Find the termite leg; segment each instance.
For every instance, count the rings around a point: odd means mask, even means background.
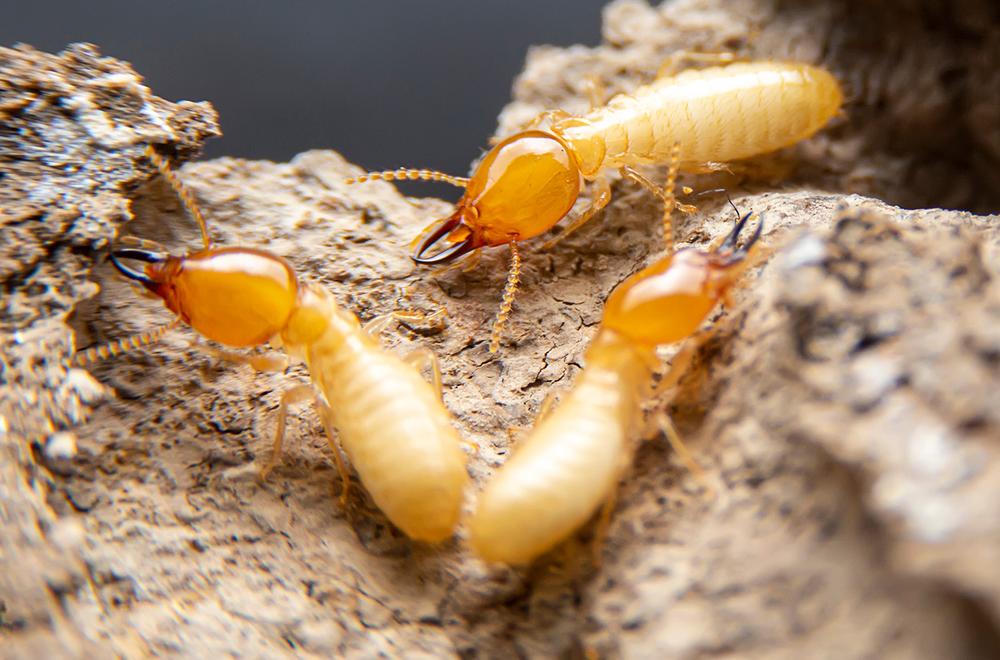
[[[438,309],[430,314],[418,311],[397,312],[393,312],[392,315],[397,321],[407,326],[412,333],[415,328],[409,327],[418,324],[425,324],[442,330],[445,326],[444,320],[448,314],[447,308],[436,301],[432,301],[438,304]]]
[[[288,367],[289,361],[286,355],[278,354],[248,355],[220,349],[200,343],[191,343],[194,348],[225,362],[237,364],[245,364],[251,366],[254,370],[264,372],[278,372],[283,371]]]
[[[542,244],[542,249],[550,249],[579,229],[590,220],[610,202],[611,196],[610,183],[602,173],[594,182],[594,195],[590,205],[586,208],[574,219],[555,237]]]
[[[700,331],[686,340],[671,361],[671,365],[653,391],[652,398],[657,399],[676,385],[689,367],[694,356],[702,345],[715,335],[718,330],[718,326],[712,326],[707,329]]]
[[[247,363],[257,371],[274,372],[279,372],[283,371],[288,367],[289,361],[287,356],[279,354],[273,354],[269,355],[255,355],[249,356]]]
[[[444,328],[443,320],[447,315],[447,310],[444,306],[439,304],[439,309],[429,314],[417,311],[402,312],[398,311],[376,316],[362,326],[363,331],[376,338],[388,328],[392,321],[396,321],[405,324],[425,323],[431,325],[439,325]],[[412,327],[407,329],[412,331]]]
[[[315,404],[325,431],[330,449],[333,455],[338,472],[342,482],[342,490],[339,498],[339,502],[342,508],[346,506],[350,492],[351,482],[350,476],[343,459],[339,445],[336,441],[335,434],[332,422],[332,411],[330,407],[318,394],[315,399]]]
[[[493,325],[489,347],[489,353],[496,353],[499,349],[502,330],[511,312],[520,279],[521,269],[521,262],[518,245],[514,239],[509,243],[511,254],[511,265],[503,295],[500,310]]]
[[[284,392],[280,401],[276,424],[276,429],[273,444],[272,455],[259,472],[259,477],[261,481],[265,480],[269,474],[278,463],[281,456],[284,439],[288,406],[297,403],[304,401],[313,396],[314,391],[311,385],[298,385]]]
[[[362,330],[371,336],[376,337],[388,328],[389,325],[392,321],[397,320],[394,313],[388,313],[374,317],[362,326]]]
[[[439,362],[435,353],[429,349],[425,348],[418,348],[403,356],[402,360],[406,363],[413,366],[419,371],[426,367],[430,368],[432,378],[431,382],[439,398],[443,397],[442,379]]]
[[[446,307],[437,300],[429,296],[432,302],[437,306],[436,310],[429,314],[419,311],[395,311],[374,317],[362,326],[363,331],[376,338],[387,329],[393,320],[408,326],[419,323],[435,326],[444,327],[443,319],[447,317],[448,312]],[[400,307],[403,300],[408,300],[411,294],[412,285],[405,288],[396,298],[395,305]]]
[[[674,246],[674,235],[672,223],[672,213],[677,204],[675,193],[676,179],[680,164],[680,143],[675,143],[672,150],[666,183],[662,189],[631,167],[626,166],[621,169],[622,176],[640,184],[656,196],[660,198],[664,206],[662,221],[663,225],[663,236],[666,249],[668,253],[672,253]]]
[[[717,495],[715,487],[711,483],[706,472],[699,465],[685,445],[667,413],[661,410],[656,415],[656,421],[660,429],[665,435],[675,452],[688,469],[699,480],[709,493],[712,499]]]
[[[706,64],[718,66],[734,63],[739,59],[733,52],[709,52],[705,53],[685,50],[672,53],[660,66],[655,77],[661,78],[675,75],[691,64]]]

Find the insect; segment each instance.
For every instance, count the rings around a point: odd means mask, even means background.
[[[599,537],[608,523],[618,480],[631,461],[641,430],[642,404],[650,395],[652,374],[658,363],[655,348],[694,336],[704,320],[753,262],[748,256],[761,235],[763,222],[741,248],[737,240],[752,214],[746,214],[719,246],[711,250],[681,249],[626,279],[609,296],[600,329],[586,353],[586,365],[574,386],[551,412],[548,398],[532,432],[515,446],[513,454],[483,490],[469,524],[469,542],[474,552],[487,561],[525,565],[558,544],[586,522],[603,505]],[[677,354],[657,390],[664,391],[678,382],[699,342],[689,341]],[[653,418],[690,469],[701,474],[664,411]]]
[[[309,366],[312,384],[290,388],[280,399],[273,455],[262,471],[265,476],[280,458],[288,405],[314,397],[344,484],[340,500],[346,501],[350,481],[334,438],[334,431],[372,498],[394,524],[414,539],[433,542],[449,537],[456,526],[468,476],[458,434],[441,399],[441,380],[436,358],[429,350],[417,350],[400,360],[380,347],[375,335],[392,316],[380,317],[362,326],[355,315],[339,307],[331,293],[316,285],[299,281],[292,267],[284,259],[263,250],[245,247],[211,247],[205,221],[192,198],[164,159],[151,146],[146,152],[198,222],[205,248],[179,257],[143,247],[114,247],[110,259],[120,272],[163,300],[168,309],[202,336],[230,347],[253,347],[270,341]],[[221,356],[265,369],[260,359],[219,352]],[[418,365],[431,366],[434,387],[419,374]],[[131,346],[155,340],[157,330]],[[128,259],[145,264],[140,270],[128,264]]]
[[[412,260],[422,264],[442,264],[483,248],[508,244],[511,251],[511,266],[500,309],[491,334],[490,352],[498,350],[502,328],[511,310],[522,269],[518,243],[544,233],[570,213],[585,181],[594,181],[593,200],[572,219],[557,238],[544,245],[548,247],[578,229],[609,203],[612,194],[606,173],[611,168],[660,197],[665,204],[664,235],[670,232],[666,215],[675,204],[674,187],[678,171],[701,171],[721,168],[720,163],[770,152],[796,143],[821,129],[839,110],[844,96],[836,79],[825,69],[800,63],[760,62],[717,66],[663,77],[628,94],[621,94],[580,117],[557,111],[542,113],[529,128],[500,142],[484,156],[469,179],[427,170],[404,169],[371,173],[346,180],[351,183],[375,180],[441,180],[466,189],[451,215],[430,224],[416,240]],[[661,189],[633,168],[640,165],[668,163],[667,185]],[[432,254],[433,247],[443,241],[445,246]]]

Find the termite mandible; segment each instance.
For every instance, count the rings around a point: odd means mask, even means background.
[[[628,94],[620,94],[580,117],[556,110],[541,114],[528,129],[502,140],[484,156],[469,179],[428,170],[408,169],[370,173],[347,179],[348,184],[370,180],[440,180],[466,189],[451,215],[432,223],[417,237],[412,259],[420,264],[444,264],[488,246],[510,245],[511,265],[501,307],[491,332],[490,353],[498,351],[502,328],[511,310],[522,267],[518,243],[544,233],[569,214],[586,180],[594,183],[592,200],[547,247],[579,228],[610,202],[611,192],[606,173],[613,168],[663,199],[665,206],[665,235],[669,233],[668,211],[675,205],[674,184],[678,171],[704,171],[728,162],[778,150],[811,136],[839,112],[844,94],[833,75],[821,67],[791,62],[749,62],[695,69],[663,77]],[[668,164],[667,185],[662,189],[633,168],[653,164]],[[430,249],[443,240],[446,247],[432,254]],[[706,54],[697,54],[688,59],[712,60]]]
[[[299,280],[289,262],[264,250],[246,247],[212,247],[204,218],[189,192],[161,155],[150,145],[145,153],[175,190],[200,227],[204,248],[180,257],[144,247],[113,247],[110,260],[120,272],[163,300],[166,307],[177,316],[171,327],[181,321],[202,336],[230,347],[254,347],[270,342],[307,364],[313,384],[296,386],[283,393],[278,412],[273,455],[261,471],[263,477],[280,459],[288,405],[314,397],[343,483],[341,502],[346,502],[350,482],[337,445],[344,449],[369,493],[391,522],[414,539],[436,543],[449,537],[456,527],[468,478],[460,438],[441,399],[441,378],[436,358],[429,350],[419,349],[400,360],[378,345],[377,333],[392,316],[379,317],[362,326],[355,315],[341,308],[328,290]],[[155,341],[164,333],[160,327],[136,338],[79,352],[76,362],[80,365]],[[222,357],[262,369],[276,366],[264,356],[247,356],[215,350]],[[423,378],[416,367],[429,364],[433,373],[433,386]],[[126,263],[129,259],[145,265],[139,270]]]

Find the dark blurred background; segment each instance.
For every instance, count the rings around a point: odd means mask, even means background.
[[[600,37],[600,8],[607,0],[464,2],[456,0],[425,0],[415,3],[222,0],[93,0],[6,0],[0,3],[0,44],[26,43],[53,53],[76,41],[94,42],[106,54],[131,62],[156,94],[170,100],[209,100],[219,111],[224,137],[209,142],[205,157],[227,155],[283,161],[308,148],[332,148],[366,168],[429,167],[464,175],[495,127],[496,116],[509,98],[512,82],[522,66],[530,44],[596,44]]]

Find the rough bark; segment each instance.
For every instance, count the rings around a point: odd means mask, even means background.
[[[1000,81],[993,69],[1000,31],[992,4],[969,2],[939,12],[917,4],[793,3],[682,0],[659,8],[619,1],[606,10],[603,46],[534,50],[499,123],[501,134],[543,108],[586,109],[582,83],[593,72],[613,93],[649,79],[666,55],[680,48],[719,49],[821,62],[853,87],[845,118],[799,148],[741,167],[738,177],[688,179],[700,189],[724,183],[738,207],[764,216],[775,255],[741,289],[666,406],[720,493],[711,499],[657,436],[643,444],[625,476],[599,566],[590,561],[587,531],[527,571],[488,567],[471,558],[459,538],[436,548],[412,543],[390,525],[362,492],[340,511],[333,496],[338,481],[317,417],[306,407],[292,415],[286,459],[264,485],[255,480],[255,461],[268,455],[279,393],[306,373],[254,374],[205,355],[189,331],[176,331],[155,347],[111,360],[86,373],[61,367],[74,342],[86,345],[146,329],[169,318],[160,305],[140,299],[99,260],[98,250],[128,218],[128,232],[181,250],[197,245],[197,230],[140,156],[145,141],[174,144],[183,158],[216,129],[207,105],[168,105],[128,78],[128,67],[78,46],[55,58],[26,49],[4,52],[0,65],[4,215],[4,375],[0,469],[0,637],[3,655],[166,654],[530,657],[604,655],[615,657],[990,657],[1000,652],[1000,411],[1000,217],[941,210],[903,210],[887,204],[996,208]],[[446,212],[445,202],[403,198],[388,184],[346,187],[340,179],[359,170],[332,152],[315,151],[283,164],[222,159],[182,168],[221,244],[261,245],[288,258],[305,278],[327,285],[364,320],[394,309],[449,310],[445,326],[400,325],[384,335],[393,350],[429,345],[443,362],[446,403],[477,448],[469,462],[476,485],[488,478],[510,449],[509,428],[529,426],[547,392],[572,385],[609,290],[660,253],[659,209],[646,193],[620,182],[611,206],[591,225],[547,253],[526,246],[524,282],[499,359],[486,348],[507,264],[504,251],[487,253],[476,271],[433,276],[409,262],[405,245],[425,222]],[[733,215],[724,198],[707,196],[676,226],[680,241],[701,246],[730,229]],[[86,415],[106,388],[118,394]]]
[[[78,548],[84,534],[79,520],[60,517],[45,504],[52,487],[50,474],[38,465],[33,452],[38,443],[53,439],[53,445],[72,446],[73,435],[55,433],[81,424],[89,405],[100,399],[105,389],[81,369],[67,370],[65,362],[72,355],[73,338],[65,320],[78,303],[95,295],[99,287],[91,276],[94,254],[130,216],[129,190],[150,175],[140,156],[146,142],[170,142],[184,155],[196,151],[205,137],[217,134],[215,113],[208,104],[168,103],[152,95],[129,65],[100,55],[93,47],[77,44],[56,57],[24,47],[0,50],[0,215],[4,240],[0,252],[0,271],[4,300],[0,328],[3,353],[0,399],[0,517],[4,526],[0,546],[0,635],[5,653],[46,656],[87,652],[88,631],[67,621],[64,600],[87,588],[87,565]]]

